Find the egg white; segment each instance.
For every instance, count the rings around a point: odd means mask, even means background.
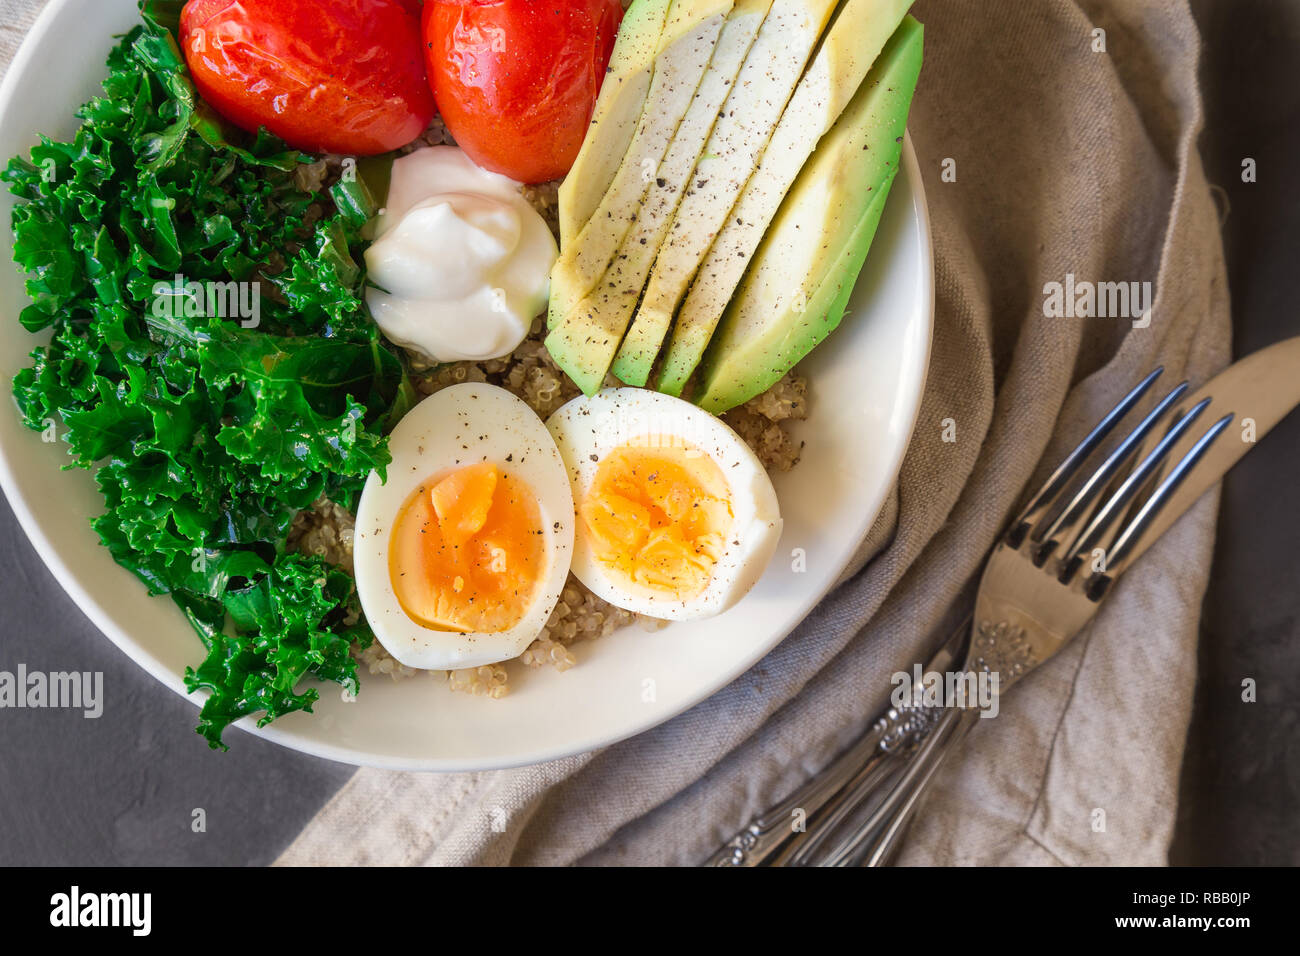
[[[564,463],[542,420],[526,403],[501,387],[466,382],[429,395],[404,416],[388,438],[392,459],[385,482],[374,472],[367,479],[358,506],[354,545],[355,578],[362,609],[378,641],[399,663],[419,669],[459,669],[495,663],[519,656],[543,629],[555,607],[567,579],[574,542],[573,501]],[[485,461],[494,462],[501,471],[525,482],[535,495],[543,527],[545,563],[537,592],[522,619],[510,629],[498,633],[454,632],[426,627],[405,614],[393,589],[388,563],[390,538],[401,508],[418,487],[439,472]]]
[[[682,620],[716,615],[737,603],[761,577],[777,547],[783,525],[777,497],[767,472],[749,446],[721,420],[690,403],[668,395],[637,388],[617,388],[574,399],[556,411],[546,423],[567,468],[574,502],[582,502],[591,487],[600,463],[610,452],[637,439],[679,439],[712,458],[728,483],[734,520],[705,591],[690,599],[633,593],[596,558],[581,528],[576,535],[571,570],[589,589],[613,605],[659,619]]]

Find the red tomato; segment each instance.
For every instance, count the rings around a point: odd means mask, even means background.
[[[527,184],[561,178],[571,168],[584,138],[624,11],[620,0],[426,0],[423,23],[428,74],[442,118],[459,146],[480,166]]]
[[[411,142],[425,130],[436,111],[422,64],[418,12],[409,0],[188,0],[181,17],[182,46],[199,94],[233,124],[252,132],[262,125],[297,149],[361,155],[384,153]]]

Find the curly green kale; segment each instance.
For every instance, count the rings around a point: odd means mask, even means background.
[[[412,394],[401,359],[380,337],[363,304],[358,232],[374,208],[364,184],[348,176],[327,194],[303,189],[294,172],[311,160],[264,133],[251,138],[230,129],[197,98],[175,40],[154,4],[144,4],[144,20],[111,52],[103,94],[80,109],[81,126],[70,143],[42,140],[27,159],[13,159],[0,177],[20,199],[13,213],[14,259],[26,270],[31,303],[19,316],[27,330],[50,329],[50,342],[32,352],[32,365],[14,377],[13,392],[26,426],[39,430],[61,421],[74,464],[95,469],[106,510],[91,524],[116,561],[180,606],[208,649],[205,661],[185,674],[189,690],[208,690],[198,729],[216,748],[231,721],[261,713],[259,725],[312,705],[319,693],[303,679],[335,681],[354,693],[358,684],[351,649],[373,639],[359,618],[351,578],[319,560],[285,552],[294,515],[324,496],[351,508],[366,476],[390,462],[384,433],[406,408]],[[213,294],[235,309],[212,309]]]

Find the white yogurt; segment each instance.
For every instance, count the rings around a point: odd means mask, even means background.
[[[366,290],[371,315],[389,340],[438,362],[491,359],[510,354],[526,336],[534,318],[547,307],[550,273],[558,254],[555,239],[542,217],[521,195],[519,183],[477,167],[458,147],[440,146],[420,149],[394,161],[387,204],[377,220],[375,240],[365,252],[370,281],[377,287]]]

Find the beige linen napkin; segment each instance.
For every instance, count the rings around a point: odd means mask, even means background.
[[[1,77],[16,53],[23,39],[41,10],[49,0],[0,0],[0,75]]]
[[[712,698],[655,730],[601,751],[511,771],[434,775],[361,770],[280,857],[283,864],[693,864],[705,858],[741,824],[815,773],[862,730],[887,701],[890,674],[927,659],[980,567],[983,556],[1024,495],[1128,387],[1157,364],[1166,366],[1166,382],[1205,380],[1230,361],[1227,288],[1216,216],[1195,144],[1202,120],[1197,80],[1198,36],[1185,0],[919,0],[913,13],[926,25],[926,60],[910,123],[933,219],[938,292],[932,365],[916,431],[894,492],[871,534],[865,567],[829,597],[764,661]],[[1131,570],[1086,633],[1005,699],[999,719],[983,721],[945,769],[904,847],[903,863],[1158,864],[1166,862],[1195,673],[1197,623],[1211,556],[1218,491],[1212,491]],[[1090,282],[1153,282],[1157,296],[1147,328],[1123,319],[1046,318],[1043,286],[1067,277]],[[4,24],[18,26],[38,0],[7,0]],[[943,441],[947,418],[956,424],[956,441]]]

